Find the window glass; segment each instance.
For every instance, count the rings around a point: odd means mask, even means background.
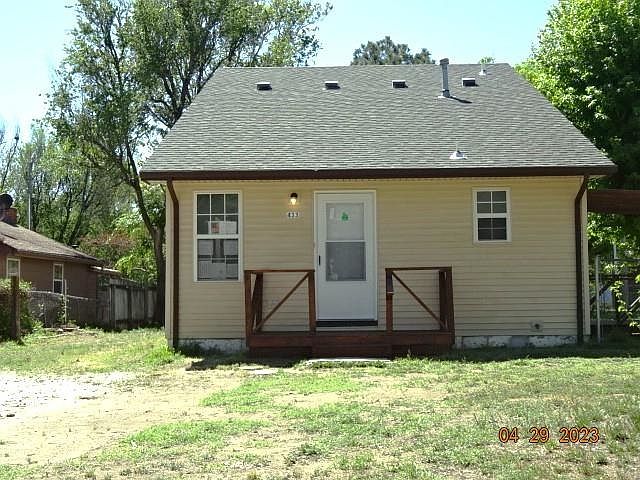
[[[209,214],[210,212],[210,204],[209,195],[204,195],[200,194],[198,195],[197,196],[197,213],[200,214]]]
[[[225,197],[226,208],[226,212],[227,214],[232,213],[238,213],[238,195],[236,194],[226,194]]]
[[[326,242],[326,257],[327,261],[326,276],[326,281],[345,281],[366,280],[366,271],[365,242]]]
[[[53,264],[53,291],[56,293],[63,293],[64,289],[64,268],[62,264]]]
[[[506,191],[492,191],[491,194],[491,201],[494,202],[506,202]]]
[[[202,281],[229,280],[237,280],[239,276],[239,195],[235,193],[220,194],[197,194],[198,205],[196,215],[196,260],[197,280]]]
[[[509,240],[508,235],[508,224],[509,210],[506,190],[489,190],[487,191],[477,191],[475,197],[476,204],[475,207],[475,223],[477,241],[504,241]]]
[[[216,195],[211,195],[211,213],[224,213],[225,209],[224,208],[224,195],[220,194],[214,194]]]
[[[489,191],[481,191],[477,192],[477,202],[491,202],[491,192]]]
[[[338,240],[364,240],[364,203],[354,203],[327,203],[326,210],[327,240],[333,241]]]
[[[507,211],[506,202],[500,202],[496,203],[492,203],[492,209],[493,213],[506,213]]]
[[[20,274],[20,260],[15,258],[8,258],[7,261],[7,277],[15,276],[19,276]]]

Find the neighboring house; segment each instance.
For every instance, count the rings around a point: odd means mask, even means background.
[[[495,64],[480,73],[480,65],[449,65],[444,61],[439,65],[219,69],[144,166],[142,178],[167,185],[167,265],[166,332],[173,345],[194,343],[229,350],[247,347],[254,353],[325,355],[415,353],[478,345],[548,345],[580,341],[589,335],[586,221],[586,179],[615,172],[615,165],[597,149],[551,104],[507,64]],[[409,294],[398,277],[413,291],[422,304]],[[287,298],[288,291],[302,279],[299,288]]]
[[[16,213],[14,208],[0,209],[0,277],[17,276],[21,279],[30,283],[35,290],[61,293],[65,292],[69,295],[96,299],[97,273],[94,268],[100,263],[97,259],[40,234],[17,225],[16,220]]]

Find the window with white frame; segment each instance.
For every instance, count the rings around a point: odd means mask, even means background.
[[[9,277],[15,276],[20,277],[20,260],[21,259],[17,258],[8,257],[7,259],[6,270],[6,276]]]
[[[239,280],[239,254],[240,250],[239,239],[240,224],[239,211],[239,193],[235,192],[216,193],[196,193],[196,200],[195,222],[196,228],[196,281]]]
[[[474,239],[478,242],[483,242],[510,241],[510,220],[509,189],[478,189],[474,191]]]
[[[60,294],[64,293],[64,264],[53,263],[53,292],[56,293],[60,293]]]

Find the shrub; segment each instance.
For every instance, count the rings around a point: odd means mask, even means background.
[[[11,283],[10,279],[0,279],[0,340],[9,339],[11,316]],[[36,325],[36,320],[30,313],[28,302],[28,298],[31,287],[30,283],[21,281],[19,286],[20,304],[21,329],[23,333],[31,333]]]

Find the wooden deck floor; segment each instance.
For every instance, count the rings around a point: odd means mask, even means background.
[[[442,353],[450,350],[454,342],[454,333],[443,331],[407,331],[389,332],[383,331],[319,331],[315,333],[305,332],[265,332],[253,333],[248,340],[249,355],[256,356],[287,357],[295,356],[312,357],[386,357],[403,356],[409,353],[416,355],[424,355]]]

